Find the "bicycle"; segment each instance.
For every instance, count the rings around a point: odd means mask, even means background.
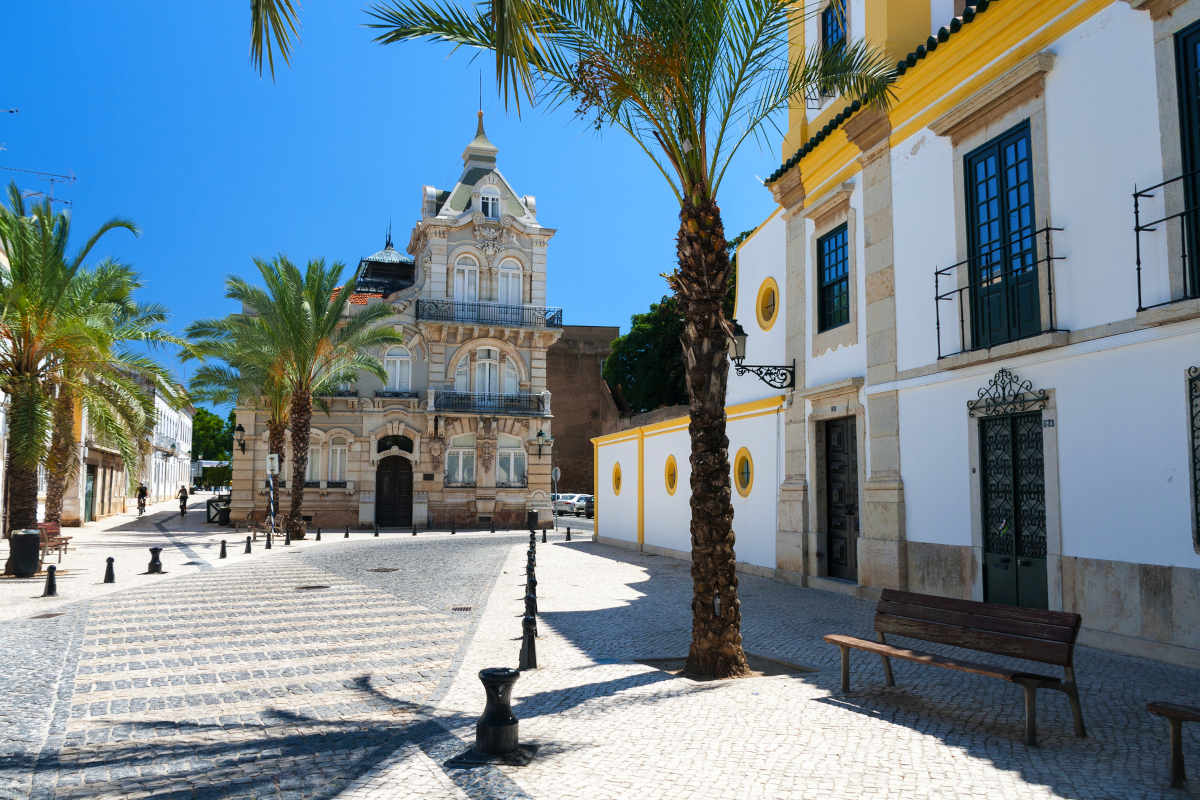
[[[145,513],[146,507],[146,499],[140,496],[137,500],[138,515],[141,516]]]

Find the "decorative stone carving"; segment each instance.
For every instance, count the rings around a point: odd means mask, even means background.
[[[494,462],[495,450],[495,445],[493,441],[489,440],[483,440],[478,442],[476,447],[477,455],[477,463],[484,473],[490,473]]]
[[[430,437],[428,441],[428,448],[434,472],[437,473],[441,472],[443,468],[443,461],[446,450],[446,439],[439,437]]]
[[[485,254],[490,266],[498,251],[505,246],[516,242],[515,236],[512,232],[498,228],[486,227],[475,227],[474,236],[479,243],[481,249]]]

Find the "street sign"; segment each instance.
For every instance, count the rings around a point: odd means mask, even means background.
[[[268,454],[266,457],[266,470],[269,475],[279,475],[279,458],[278,454]]]
[[[552,469],[551,475],[552,479],[556,483],[560,478],[561,474],[559,468],[556,467]]]

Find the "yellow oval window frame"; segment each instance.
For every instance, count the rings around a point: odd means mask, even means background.
[[[620,464],[618,462],[614,464],[612,475],[612,483],[614,494],[619,496],[621,489],[622,473]]]
[[[758,325],[764,331],[769,331],[778,317],[780,298],[777,282],[772,278],[768,277],[761,285],[757,296],[755,309]],[[766,316],[766,301],[769,296],[774,300],[770,316]]]
[[[678,483],[678,468],[676,460],[673,455],[669,455],[666,461],[664,469],[664,479],[665,485],[668,495],[673,496],[676,491]]]
[[[748,497],[752,490],[754,479],[754,469],[753,460],[748,449],[743,447],[738,450],[734,460],[733,475],[733,480],[734,486],[740,496],[744,497]],[[741,473],[743,464],[748,465],[748,477],[745,488],[743,487],[739,478]]]

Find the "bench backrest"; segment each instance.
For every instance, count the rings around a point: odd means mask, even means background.
[[[60,535],[60,523],[37,523],[38,530],[42,533],[44,537],[48,536],[52,537],[56,537]]]
[[[1082,621],[1079,614],[1025,608],[889,590],[884,590],[877,608],[874,626],[876,631],[985,652],[1067,667],[1072,666],[1073,647]]]

